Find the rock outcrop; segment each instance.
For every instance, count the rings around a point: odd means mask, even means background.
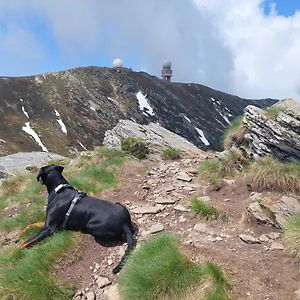
[[[244,120],[244,124],[247,129],[247,133],[245,137],[249,144],[249,147],[253,154],[258,156],[271,155],[282,161],[300,161],[300,105],[292,100],[286,100],[277,103],[267,110],[263,110],[257,107],[251,105],[246,107],[244,111],[245,115]]]
[[[197,154],[203,154],[203,151],[198,148],[188,141],[182,137],[164,128],[159,125],[154,123],[150,123],[147,125],[141,125],[129,120],[121,120],[113,129],[105,132],[105,137],[103,141],[104,145],[110,148],[121,148],[121,143],[122,139],[132,136],[139,137],[143,139],[152,153],[158,152],[164,148],[169,146],[184,151],[191,152]]]
[[[39,168],[49,163],[49,161],[56,160],[61,160],[66,158],[64,157],[53,153],[39,152],[22,152],[2,157],[0,157],[0,180],[2,175],[4,179],[6,174],[14,174],[23,173],[34,167]]]

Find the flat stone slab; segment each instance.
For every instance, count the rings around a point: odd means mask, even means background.
[[[177,173],[176,179],[179,180],[187,182],[191,182],[192,181],[192,177],[191,177],[186,173],[182,172],[178,174]]]
[[[158,205],[154,206],[150,206],[148,207],[146,206],[142,207],[138,207],[133,210],[133,213],[138,214],[155,214],[163,210],[164,208],[164,206],[162,205]]]
[[[160,204],[174,204],[176,201],[176,199],[172,198],[166,198],[160,197],[156,199],[155,198],[155,203]]]
[[[206,223],[197,223],[194,227],[194,229],[196,232],[207,233],[210,231]]]
[[[253,235],[240,234],[239,236],[242,241],[249,244],[260,244],[261,242],[260,240],[252,236]]]
[[[274,250],[284,250],[284,248],[282,244],[277,242],[272,242],[271,246],[270,246],[269,250],[273,251]]]
[[[100,276],[100,277],[97,278],[96,283],[97,284],[99,288],[103,288],[111,284],[112,283],[110,279],[109,278]]]
[[[156,225],[152,225],[149,230],[151,234],[157,233],[162,231],[164,230],[164,226],[161,224],[154,224]]]

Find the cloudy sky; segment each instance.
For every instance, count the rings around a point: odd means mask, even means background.
[[[112,59],[121,57],[125,66],[159,76],[162,63],[166,60],[172,60],[174,81],[202,83],[216,89],[249,98],[262,98],[266,97],[283,98],[292,97],[300,101],[300,0],[42,0],[0,0],[0,76],[16,76],[36,74],[81,66],[95,65],[100,66],[111,66]]]

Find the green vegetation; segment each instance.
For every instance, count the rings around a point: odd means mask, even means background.
[[[180,158],[181,156],[181,150],[174,148],[170,147],[166,147],[168,148],[163,149],[160,153],[161,158],[164,160],[175,160]]]
[[[61,299],[71,299],[74,290],[69,286],[61,286],[54,278],[50,276],[50,272],[54,263],[72,244],[72,240],[70,232],[65,231],[57,234],[41,243],[41,244],[25,251],[15,248],[0,252],[0,263],[1,267],[0,272],[0,299],[48,299],[58,300]]]
[[[38,183],[36,179],[36,175],[28,175],[24,176],[16,176],[8,179],[3,182],[0,191],[0,211],[6,207],[10,203],[14,203],[15,205],[18,203],[29,203],[34,201],[39,198],[39,193],[42,189],[42,185]]]
[[[128,137],[124,139],[121,144],[122,150],[123,150],[128,153],[139,159],[144,159],[149,152],[142,138],[134,137]]]
[[[258,191],[274,191],[286,193],[287,192],[300,193],[300,163],[298,162],[282,163],[275,159],[271,157],[265,157],[259,159],[251,165],[248,175],[248,179],[252,189]]]
[[[289,218],[285,226],[284,239],[285,243],[287,247],[295,257],[300,258],[300,215],[299,213]]]
[[[172,300],[181,299],[185,300],[208,299],[218,299],[222,300],[227,299],[226,290],[229,286],[225,279],[219,267],[212,263],[204,263],[200,265],[195,264],[179,251],[179,241],[174,235],[168,234],[161,234],[145,242],[131,254],[120,276],[120,286],[122,299],[126,300],[139,299],[151,300],[155,299],[159,300],[166,299]]]
[[[274,106],[270,107],[264,110],[263,112],[266,117],[271,120],[276,120],[276,119],[278,116],[280,112],[284,111],[284,108],[280,107],[272,107]]]
[[[235,118],[228,126],[225,131],[223,138],[223,145],[225,149],[229,149],[232,145],[239,146],[244,144],[245,142],[245,138],[244,138],[247,131],[247,130],[243,123],[243,115],[239,117]]]
[[[228,214],[216,208],[211,205],[207,204],[208,203],[200,199],[195,198],[191,200],[190,209],[194,212],[207,219],[215,219],[220,218],[224,220],[227,220],[228,218]]]
[[[231,177],[235,175],[237,171],[240,171],[243,167],[247,165],[247,161],[243,158],[241,153],[234,151],[229,150],[226,154],[222,159],[218,159],[208,160],[201,162],[198,168],[198,173],[203,179],[208,179],[210,186],[212,190],[218,190],[220,187],[220,181],[222,178]]]
[[[57,233],[30,249],[24,250],[17,249],[15,245],[11,242],[5,249],[0,251],[0,299],[33,299],[72,299],[73,289],[55,280],[51,273],[54,264],[68,248],[72,247],[72,234],[65,231]],[[0,211],[7,207],[18,204],[18,209],[12,217],[3,217],[0,221],[0,234],[6,234],[2,231],[8,231],[19,230],[30,224],[45,220],[46,193],[44,186],[37,182],[36,175],[30,175],[13,177],[8,180],[4,181],[0,189]],[[118,167],[127,160],[123,151],[110,150],[100,147],[92,151],[85,152],[68,165],[65,165],[65,177],[76,187],[84,191],[96,193],[117,184],[117,177]],[[39,228],[30,228],[23,233],[20,238],[23,241],[36,232]],[[59,160],[51,163],[63,165]]]

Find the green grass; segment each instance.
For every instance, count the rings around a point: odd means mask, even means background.
[[[1,267],[0,272],[0,298],[5,299],[51,300],[71,299],[74,290],[69,286],[62,286],[61,283],[54,279],[50,274],[52,266],[59,257],[71,246],[72,242],[71,234],[66,231],[55,234],[53,237],[49,238],[40,244],[30,249],[24,251],[13,247],[0,253],[0,263]]]
[[[2,230],[9,231],[17,229],[20,229],[26,226],[26,225],[38,222],[45,220],[45,212],[44,205],[46,205],[46,200],[40,197],[32,204],[28,206],[23,209],[21,209],[19,213],[11,217],[1,219],[0,222],[0,229]]]
[[[268,108],[264,110],[263,109],[263,113],[268,119],[273,120],[275,121],[277,118],[280,112],[284,111],[284,108],[280,107],[270,107]]]
[[[240,153],[233,151],[229,151],[222,159],[218,159],[208,160],[201,162],[198,168],[198,173],[203,179],[207,179],[209,181],[211,189],[216,190],[220,189],[220,179],[225,178],[232,177],[245,166],[246,166],[247,162],[243,160]]]
[[[200,199],[195,198],[193,199],[192,199],[189,208],[190,206],[191,211],[192,211],[207,219],[215,219],[220,218],[224,220],[227,220],[228,218],[228,214],[216,208],[211,205],[207,204],[208,203]]]
[[[205,296],[205,299],[227,299],[226,292],[228,285],[219,267],[212,263],[206,263],[199,265],[194,263],[186,256],[179,251],[179,240],[173,235],[164,233],[146,241],[137,249],[130,256],[120,276],[120,288],[122,299],[126,300],[141,299],[149,300],[158,299],[200,299],[200,296]],[[218,296],[218,298],[213,297]]]
[[[284,238],[285,244],[292,254],[299,259],[300,259],[300,214],[298,213],[288,219],[287,223],[285,225]]]
[[[149,152],[149,151],[143,139],[142,138],[134,137],[128,137],[124,139],[123,139],[121,143],[122,150],[126,151],[125,152],[130,154],[139,159],[143,159],[146,158],[146,157]]]
[[[235,118],[228,126],[225,131],[223,137],[223,145],[225,149],[229,149],[232,145],[240,146],[241,145],[245,142],[245,138],[244,137],[247,131],[247,130],[243,123],[243,115],[239,117]]]
[[[32,176],[26,175],[28,176],[20,176],[14,177],[3,182],[0,191],[0,211],[7,207],[8,203],[28,203],[35,200],[40,195],[38,195],[43,188],[41,184],[36,181],[36,176],[30,175]]]
[[[180,158],[181,156],[181,150],[174,148],[170,147],[166,147],[168,148],[163,149],[160,153],[161,158],[164,160],[176,160]]]
[[[282,163],[275,159],[271,157],[265,157],[259,159],[254,163],[251,166],[249,170],[248,177],[249,184],[250,184],[252,189],[258,191],[275,191],[285,193],[291,192],[296,194],[300,194],[300,163],[298,162]]]
[[[101,192],[106,189],[117,185],[117,168],[125,162],[127,158],[120,157],[116,157],[105,161],[103,161],[97,166],[91,166],[84,169],[76,176],[72,177],[69,181],[71,185],[85,192],[96,193]]]

